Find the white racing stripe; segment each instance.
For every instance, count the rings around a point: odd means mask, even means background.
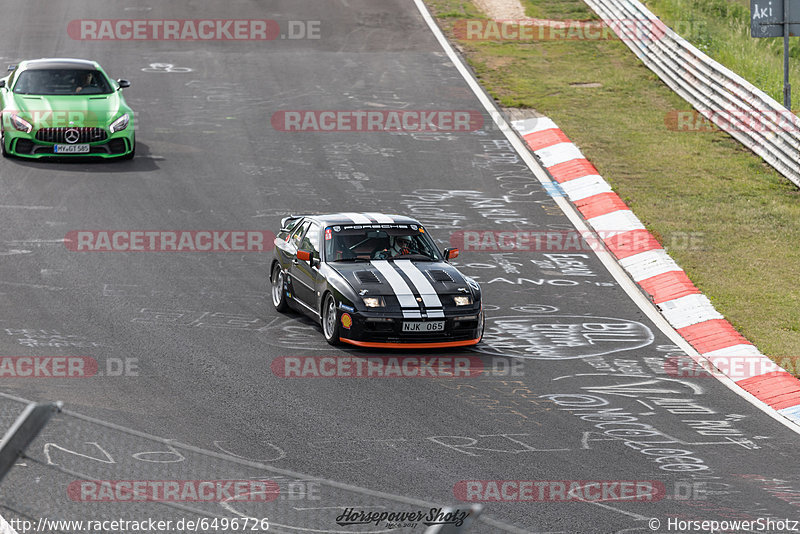
[[[432,318],[440,318],[444,317],[443,306],[436,291],[425,276],[420,269],[409,260],[398,260],[394,262],[409,278],[422,298],[425,306],[428,310],[428,316]]]
[[[396,270],[385,260],[374,260],[369,263],[378,270],[384,277],[390,285],[401,306],[403,309],[404,317],[413,318],[420,318],[420,310],[419,305],[410,288]],[[406,310],[406,308],[414,308],[414,310]]]
[[[345,216],[351,219],[354,223],[359,224],[372,224],[373,221],[368,217],[360,213],[348,212],[346,213],[342,213],[341,215]]]
[[[364,213],[364,215],[369,217],[379,223],[385,224],[389,224],[394,223],[393,218],[388,216],[381,213]]]

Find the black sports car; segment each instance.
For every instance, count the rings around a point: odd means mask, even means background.
[[[442,253],[420,223],[408,217],[375,213],[340,213],[336,214],[294,216],[283,219],[275,241],[275,254],[270,273],[273,305],[281,313],[291,307],[320,322],[326,339],[331,344],[342,342],[365,347],[427,348],[477,345],[482,336],[484,325],[480,286],[472,279],[463,275],[447,261],[458,256],[458,249],[446,249]]]

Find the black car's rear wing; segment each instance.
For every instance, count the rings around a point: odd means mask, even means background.
[[[290,215],[292,216],[285,217],[281,219],[281,230],[287,230],[293,228],[297,223],[301,219],[307,215]]]

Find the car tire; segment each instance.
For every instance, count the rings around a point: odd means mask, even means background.
[[[323,302],[321,318],[323,333],[326,340],[329,344],[335,346],[340,344],[339,325],[335,299],[329,292]]]
[[[278,263],[275,263],[270,276],[272,302],[276,311],[283,313],[289,310],[285,288],[285,274]]]
[[[1,150],[3,158],[8,158],[11,156],[9,152],[7,152],[5,142],[4,130],[3,132],[0,132],[0,145],[2,146]]]
[[[478,344],[481,341],[484,334],[485,328],[485,314],[483,310],[481,310],[480,315],[480,332],[478,338]]]

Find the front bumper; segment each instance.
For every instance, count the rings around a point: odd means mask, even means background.
[[[128,126],[131,131],[125,130],[109,135],[106,140],[88,143],[90,152],[86,153],[67,154],[54,152],[55,143],[43,141],[36,139],[36,129],[29,134],[5,128],[5,136],[6,150],[9,154],[19,157],[37,159],[47,157],[69,158],[74,157],[90,157],[113,158],[128,155],[134,150],[134,138],[132,126]]]
[[[466,310],[446,311],[444,318],[411,319],[403,317],[402,313],[384,313],[352,311],[339,310],[337,319],[340,327],[340,341],[358,346],[380,348],[444,348],[476,345],[480,340],[483,332],[483,313],[480,307]],[[403,322],[422,322],[444,321],[444,330],[429,332],[403,332]],[[345,318],[345,313],[349,318]]]

